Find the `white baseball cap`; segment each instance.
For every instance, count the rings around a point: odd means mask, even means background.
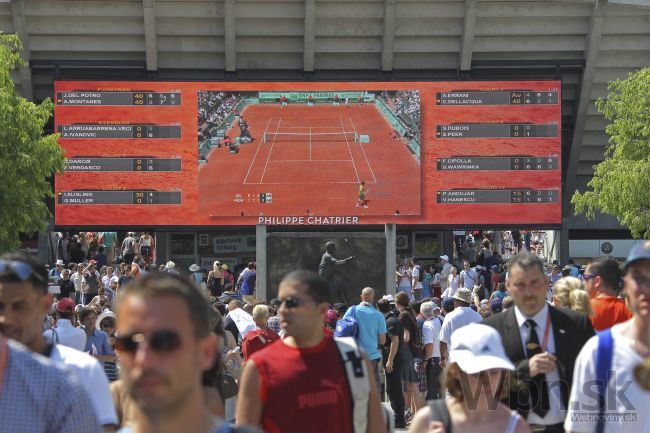
[[[468,374],[476,374],[486,370],[497,369],[515,370],[515,367],[506,354],[499,333],[493,328],[489,326],[481,324],[474,323],[458,329],[451,334],[451,342],[449,354],[449,362],[453,362],[457,363],[461,370]]]
[[[441,259],[448,262],[449,261],[449,257],[446,255],[442,255],[441,257],[440,255],[440,259]]]

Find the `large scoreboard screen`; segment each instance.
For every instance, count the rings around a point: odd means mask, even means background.
[[[140,226],[287,225],[422,224],[441,225],[559,225],[561,221],[561,86],[559,81],[498,82],[281,82],[83,82],[61,81],[55,83],[55,128],[67,159],[66,171],[56,177],[55,224],[60,227],[105,226]]]

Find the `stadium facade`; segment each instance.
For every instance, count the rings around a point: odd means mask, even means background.
[[[80,0],[0,0],[0,32],[19,34],[25,48],[23,55],[30,65],[14,73],[18,90],[27,98],[37,101],[53,96],[55,80],[142,81],[340,81],[444,81],[561,80],[562,225],[550,227],[557,230],[560,259],[609,253],[621,256],[626,250],[631,236],[614,218],[601,215],[594,222],[575,215],[569,201],[574,190],[583,189],[593,174],[593,165],[601,161],[608,141],[605,131],[606,121],[595,109],[595,100],[606,96],[608,81],[627,77],[628,72],[650,65],[650,2],[646,0],[579,0],[531,1],[469,0],[301,1],[239,0],[212,1],[136,0],[106,1]],[[157,231],[159,254],[189,261],[199,261],[201,246],[217,237],[257,237],[257,242],[276,231],[287,232],[287,226],[193,227],[177,231],[169,227]],[[361,231],[388,234],[389,244],[409,245],[397,255],[413,255],[417,242],[433,241],[441,253],[451,248],[453,228],[476,228],[429,225],[413,225],[353,227],[343,225],[318,228],[340,234]],[[241,257],[254,256],[250,248]],[[313,228],[289,230],[295,233]],[[83,220],[77,227],[86,228]]]

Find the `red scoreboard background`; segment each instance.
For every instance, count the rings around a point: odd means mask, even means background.
[[[288,82],[81,82],[61,81],[55,83],[55,127],[69,163],[64,173],[56,177],[55,225],[60,226],[192,226],[269,224],[274,225],[341,225],[394,223],[457,226],[488,225],[559,225],[561,221],[561,82],[557,81],[483,82]]]

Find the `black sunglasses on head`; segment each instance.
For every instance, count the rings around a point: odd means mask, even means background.
[[[290,297],[288,297],[283,299],[278,299],[279,304],[278,309],[283,303],[288,308],[296,308],[300,306],[305,303],[312,302],[316,302],[312,300],[302,300],[298,298]]]
[[[12,274],[18,277],[23,282],[28,280],[32,277],[36,278],[39,281],[45,283],[47,282],[42,275],[35,271],[33,267],[27,263],[20,261],[16,261],[10,260],[0,259],[0,274],[6,274],[4,273]]]
[[[118,351],[130,353],[136,353],[141,343],[147,341],[148,347],[157,352],[165,353],[172,352],[181,346],[181,337],[176,331],[170,330],[159,330],[151,334],[148,338],[140,333],[133,333],[125,335],[120,335],[115,338],[115,347]]]

